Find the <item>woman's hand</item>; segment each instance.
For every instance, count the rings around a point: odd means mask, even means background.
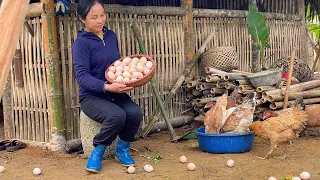
[[[113,92],[118,93],[122,93],[130,91],[134,88],[132,87],[128,87],[124,84],[118,83],[113,83],[111,84],[105,84],[104,87],[105,91]]]

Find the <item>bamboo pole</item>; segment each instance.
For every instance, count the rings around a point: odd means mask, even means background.
[[[284,100],[283,109],[286,109],[287,108],[288,98],[290,92],[289,92],[291,84],[291,81],[293,72],[294,60],[296,48],[295,50],[295,47],[291,55],[288,73],[288,80],[286,85],[286,89],[284,97]]]
[[[258,92],[262,92],[271,90],[275,90],[277,88],[274,86],[260,86],[256,88],[257,93]]]
[[[165,107],[171,100],[171,99],[176,92],[182,84],[184,81],[186,77],[191,71],[191,69],[196,63],[200,57],[200,56],[204,51],[207,45],[211,40],[215,34],[215,31],[212,31],[201,46],[198,51],[194,56],[193,59],[188,65],[183,72],[179,78],[176,82],[176,83],[173,87],[165,100],[164,105]],[[146,137],[149,131],[152,127],[154,123],[158,120],[161,114],[159,113],[162,113],[158,110],[155,114],[155,116],[150,120],[148,125],[146,129],[143,131],[142,136],[144,138]]]
[[[216,82],[220,80],[221,80],[221,76],[215,75],[207,75],[206,78],[206,82]]]
[[[313,104],[320,103],[320,99],[318,96],[317,98],[313,98],[305,99],[304,98],[303,103],[308,105],[309,104]],[[272,102],[269,107],[273,110],[282,108],[284,104],[284,102]],[[291,100],[293,101],[288,101],[287,104],[287,106],[290,106],[294,104],[295,102],[295,100]]]
[[[150,80],[152,88],[161,111],[168,128],[169,132],[171,136],[171,141],[173,142],[177,142],[178,139],[170,122],[169,119],[167,112],[165,108],[165,104],[163,103],[161,98],[159,92],[155,78],[154,79],[154,75]],[[146,52],[142,38],[137,27],[135,23],[134,22],[131,26],[131,27],[133,30],[134,34],[138,41],[141,53],[144,54],[146,54]],[[151,128],[148,130],[151,130],[152,126]]]
[[[47,73],[47,89],[49,97],[49,104],[50,124],[50,128],[52,135],[56,135],[58,137],[65,139],[66,131],[64,125],[64,115],[63,100],[61,84],[61,76],[60,78],[61,73],[59,59],[58,50],[56,20],[54,6],[54,0],[41,0],[45,5],[46,12],[42,16],[42,27],[44,47],[45,54],[45,58]],[[63,150],[62,144],[57,148],[62,148],[58,150]]]
[[[0,23],[2,27],[0,29],[0,70],[1,68],[0,75],[0,98],[2,97],[4,85],[5,85],[13,58],[14,54],[19,38],[25,16],[28,8],[29,0],[19,0],[13,1],[7,0],[3,0],[0,9]]]
[[[297,96],[302,96],[302,97],[307,99],[310,98],[320,97],[320,90],[308,90],[310,91],[306,91],[300,92],[290,93],[288,97],[288,100],[292,100],[296,99]],[[283,101],[284,97],[282,94],[272,94],[274,95],[269,95],[267,98],[268,101],[270,102]]]

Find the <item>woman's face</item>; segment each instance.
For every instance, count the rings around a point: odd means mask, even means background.
[[[85,25],[86,29],[90,31],[90,32],[97,33],[101,31],[102,31],[104,25],[106,21],[106,15],[103,6],[99,3],[95,3],[91,8],[87,15],[86,19],[80,19]]]

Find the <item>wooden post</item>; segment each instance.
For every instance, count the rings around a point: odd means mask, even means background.
[[[192,60],[195,53],[195,44],[194,33],[193,14],[193,0],[181,0],[181,7],[182,7],[188,10],[185,16],[184,27],[184,43],[185,43],[184,47],[186,54],[186,56],[185,56],[188,63]]]
[[[302,18],[301,23],[301,31],[300,48],[301,52],[300,57],[302,57],[307,60],[305,62],[307,63],[309,59],[304,57],[309,57],[306,48],[306,39],[308,34],[307,33],[305,18]],[[305,4],[304,0],[298,0],[298,13],[303,17],[305,17]]]
[[[0,31],[0,98],[2,97],[3,91],[4,86],[7,78],[16,48],[26,13],[28,9],[29,0],[17,0],[13,1],[9,0],[5,0],[1,2],[0,11],[0,22],[1,26]]]
[[[5,139],[9,139],[14,138],[13,129],[12,109],[11,92],[11,75],[9,75],[6,81],[4,88],[3,99],[2,101],[3,105],[3,109],[4,125]]]
[[[259,57],[258,42],[259,41],[253,38],[252,39],[252,65],[251,63],[252,67],[251,67],[253,71],[253,72],[257,72],[261,71],[261,65]],[[258,10],[256,2],[256,0],[250,0],[250,2],[253,8],[257,9]]]
[[[52,135],[56,135],[61,138],[64,138],[66,133],[64,126],[64,120],[63,99],[61,83],[61,72],[59,60],[58,49],[58,42],[57,35],[56,20],[54,6],[54,0],[41,0],[41,2],[45,4],[45,12],[42,16],[42,21],[43,21],[42,25],[43,41],[44,46],[46,67],[47,77],[47,89],[49,97],[49,106],[50,124],[50,128]]]

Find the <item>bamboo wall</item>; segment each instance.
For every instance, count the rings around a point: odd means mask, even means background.
[[[151,15],[134,17],[134,15],[122,14],[112,14],[108,14],[107,26],[117,34],[119,41],[119,48],[122,56],[138,53],[138,44],[134,39],[133,34],[130,30],[129,24],[134,21],[139,25],[141,33],[145,39],[148,54],[154,58],[157,64],[157,70],[156,77],[162,98],[166,96],[185,66],[184,38],[183,23],[186,20],[177,16],[159,16]],[[22,46],[23,74],[24,87],[18,88],[16,84],[14,70],[11,74],[12,106],[13,131],[16,138],[40,141],[48,141],[50,136],[46,82],[46,71],[43,53],[41,31],[41,23],[38,17],[29,22],[35,31],[35,37],[32,37],[24,27],[20,41]],[[71,49],[74,40],[81,25],[75,16],[66,16],[62,17],[58,17],[59,47],[62,70],[63,88],[65,108],[65,114],[67,135],[67,139],[71,139],[79,137],[79,118],[80,108],[77,94],[78,88],[73,75]],[[209,47],[217,46],[232,45],[236,47],[239,58],[240,70],[250,71],[251,57],[251,39],[247,32],[246,18],[199,18],[194,18],[195,36],[195,49],[196,51],[209,33],[215,28],[216,34]],[[295,47],[299,49],[301,42],[301,33],[300,28],[302,25],[300,21],[268,20],[268,24],[270,28],[270,43],[272,48],[266,51],[266,55],[275,54],[269,59],[269,63],[281,57],[290,55],[291,50]],[[140,88],[135,89],[130,95],[140,106],[144,113],[144,119],[143,124],[145,125],[155,112],[157,107],[150,85],[148,84]],[[181,112],[186,109],[185,102],[185,98],[183,93],[178,93],[173,99],[169,105],[168,110],[170,118],[181,116]]]
[[[32,37],[24,25],[21,35],[20,40],[22,55],[22,67],[23,87],[19,87],[14,84],[18,82],[18,74],[14,74],[14,68],[11,72],[12,109],[13,131],[16,138],[38,141],[44,142],[49,140],[50,135],[49,124],[48,106],[47,99],[48,101],[46,71],[45,62],[43,54],[43,50],[41,26],[40,18],[35,18],[29,22],[34,31],[34,37]]]

